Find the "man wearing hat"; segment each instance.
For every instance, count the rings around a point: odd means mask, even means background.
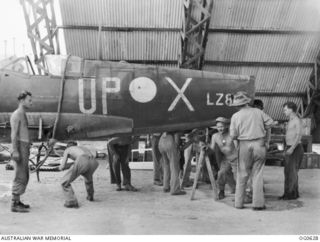
[[[231,119],[230,132],[230,136],[234,139],[238,141],[239,156],[238,159],[237,176],[235,200],[235,208],[243,208],[245,194],[246,184],[250,175],[252,174],[253,188],[253,199],[252,204],[254,210],[261,210],[266,208],[265,205],[263,189],[263,169],[265,161],[267,148],[269,147],[270,134],[269,130],[274,121],[260,109],[250,107],[249,104],[251,100],[248,96],[246,92],[240,91],[235,94],[232,106],[238,107],[239,111],[234,114]]]
[[[216,156],[220,165],[220,169],[219,169],[217,181],[219,186],[219,199],[225,198],[225,194],[224,192],[225,188],[225,184],[228,183],[231,187],[233,194],[235,189],[236,183],[237,151],[233,140],[230,136],[229,129],[230,120],[223,117],[218,117],[216,120],[216,128],[219,132],[212,135],[211,144],[211,149],[222,154]]]

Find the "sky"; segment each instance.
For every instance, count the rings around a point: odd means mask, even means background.
[[[8,57],[14,54],[14,51],[18,57],[25,54],[29,54],[31,51],[30,42],[27,37],[27,33],[25,21],[23,14],[23,10],[20,4],[19,0],[0,0],[0,55],[2,58],[6,56]]]
[[[20,0],[0,0],[0,59],[14,55],[19,56],[29,55],[33,53],[32,52],[30,41],[27,36],[27,31],[22,5],[20,4]],[[59,12],[57,6],[55,6],[56,16],[58,24],[60,24]],[[57,5],[58,1],[54,0]]]

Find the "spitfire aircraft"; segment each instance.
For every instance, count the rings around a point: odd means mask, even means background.
[[[230,117],[236,111],[232,105],[232,94],[238,91],[246,91],[250,96],[254,96],[254,78],[249,76],[222,74],[213,72],[182,69],[167,68],[118,62],[86,60],[73,56],[65,56],[47,55],[46,59],[47,75],[35,75],[31,63],[23,58],[2,65],[0,72],[0,142],[10,142],[10,115],[17,107],[17,94],[26,89],[32,93],[33,101],[32,109],[28,110],[27,116],[31,135],[33,141],[40,141],[53,137],[59,140],[102,140],[108,137],[118,135],[137,135],[167,131],[180,131],[211,126],[214,119],[219,116]]]

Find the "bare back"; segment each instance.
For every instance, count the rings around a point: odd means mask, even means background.
[[[237,157],[237,151],[234,144],[233,140],[229,134],[230,133],[223,134],[223,135],[219,133],[215,133],[212,137],[212,142],[215,142],[216,146],[217,144],[222,154],[224,155],[225,159],[230,160],[230,161],[236,159]]]
[[[70,146],[72,147],[68,147],[65,151],[64,156],[68,156],[68,158],[75,160],[79,157],[85,155],[91,157],[93,157],[92,153],[87,148],[80,146]]]

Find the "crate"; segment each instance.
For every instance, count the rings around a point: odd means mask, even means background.
[[[302,134],[305,135],[310,135],[311,127],[311,119],[309,118],[303,118],[305,119],[301,119],[302,125]]]
[[[320,168],[320,155],[316,153],[304,153],[303,159],[300,168],[302,169],[306,169]]]

